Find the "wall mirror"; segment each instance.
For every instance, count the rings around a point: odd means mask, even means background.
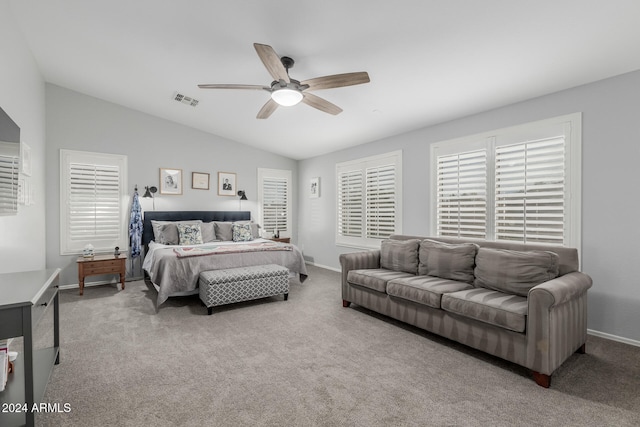
[[[18,184],[20,160],[20,129],[16,124],[6,113],[1,107],[0,109],[0,215],[16,215],[18,202]]]

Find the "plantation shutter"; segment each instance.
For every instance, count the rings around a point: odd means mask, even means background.
[[[0,155],[0,214],[9,214],[17,212],[17,197],[19,166],[19,158],[16,156],[12,156]]]
[[[68,206],[69,236],[72,241],[82,241],[87,240],[96,241],[117,239],[120,234],[121,223],[120,216],[121,209],[120,192],[120,171],[117,166],[70,163],[69,168],[69,179],[67,188],[69,201]]]
[[[262,181],[262,214],[263,228],[269,233],[273,235],[277,229],[280,233],[288,231],[289,216],[288,201],[288,180],[283,177],[264,177]]]
[[[395,181],[396,171],[395,164],[390,164],[366,169],[366,237],[380,239],[388,238],[395,230],[396,201],[395,196]]]
[[[341,236],[356,237],[361,237],[363,230],[363,176],[361,170],[352,170],[339,173],[338,181],[338,233]]]
[[[439,236],[461,237],[485,239],[487,234],[487,158],[486,149],[437,157],[437,232]]]
[[[402,151],[397,151],[336,164],[337,200],[337,211],[336,244],[355,247],[374,248],[379,248],[381,240],[402,232]]]
[[[96,252],[113,251],[115,247],[128,248],[128,238],[127,232],[129,200],[126,189],[127,157],[123,155],[95,153],[61,149],[60,157],[60,254],[65,255],[80,253],[87,244],[92,244]]]
[[[562,245],[564,241],[565,201],[565,141],[563,136],[535,141],[531,141],[496,148],[495,187],[495,230],[496,240],[511,240],[528,243],[545,243]]]

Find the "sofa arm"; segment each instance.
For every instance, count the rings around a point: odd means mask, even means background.
[[[592,285],[592,279],[586,274],[579,272],[572,272],[535,286],[529,292],[529,299],[533,298],[549,308],[560,305],[576,298],[585,293]]]
[[[527,331],[527,361],[526,366],[533,370],[537,375],[549,376],[575,351],[585,344],[587,327],[587,291],[592,285],[592,279],[587,275],[580,272],[572,272],[536,286],[529,291],[528,298]]]
[[[363,269],[369,269],[380,268],[380,250],[370,250],[372,251],[367,251],[341,254],[339,257],[342,273],[342,285],[346,287],[348,273],[350,270]]]

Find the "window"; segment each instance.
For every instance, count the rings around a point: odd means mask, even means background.
[[[61,150],[60,186],[61,202],[61,234],[60,238],[61,254],[72,254],[81,252],[85,245],[92,244],[96,251],[113,251],[114,246],[127,247],[128,243],[126,223],[127,207],[126,182],[127,160],[126,156],[65,150]]]
[[[292,173],[288,170],[279,170],[258,168],[258,199],[260,210],[259,216],[263,232],[270,236],[274,235],[278,231],[280,237],[291,237],[292,228],[291,223],[291,181]]]
[[[17,214],[18,192],[19,164],[19,150],[15,147],[19,147],[18,143],[0,141],[0,214]]]
[[[386,238],[393,234],[401,233],[402,167],[402,151],[396,151],[390,153],[336,164],[337,198],[337,219],[336,244],[360,247],[378,247],[381,240]]]
[[[438,236],[473,238],[489,240],[552,244],[580,248],[580,179],[581,117],[578,113],[461,139],[436,143],[431,146],[432,169],[432,186],[435,197],[432,226]]]

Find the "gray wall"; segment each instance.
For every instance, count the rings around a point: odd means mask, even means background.
[[[0,0],[0,105],[11,118],[20,128],[20,140],[30,145],[32,160],[32,174],[28,179],[34,191],[34,203],[28,206],[18,205],[18,215],[0,215],[0,273],[24,271],[40,269],[45,267],[45,248],[43,241],[45,230],[44,220],[45,214],[45,167],[44,156],[45,134],[45,84],[21,32],[15,26],[11,19],[12,14],[8,1]]]
[[[429,145],[435,142],[575,112],[583,112],[582,213],[582,269],[594,279],[594,285],[589,294],[589,328],[594,331],[636,341],[640,341],[640,280],[632,269],[638,262],[640,196],[637,189],[637,171],[640,158],[640,128],[637,121],[640,108],[640,71],[556,93],[480,114],[299,162],[299,245],[303,247],[307,259],[319,265],[339,269],[338,254],[356,249],[336,246],[334,238],[336,224],[335,163],[399,149],[403,150],[404,213],[403,233],[430,236],[430,218]],[[321,198],[309,199],[306,189],[309,178],[321,176]]]
[[[53,85],[46,84],[47,168],[47,185],[46,246],[46,266],[62,267],[61,284],[74,284],[78,282],[75,256],[60,256],[59,149],[68,149],[128,155],[128,186],[132,195],[137,183],[140,197],[144,194],[144,186],[159,186],[159,168],[175,168],[183,170],[183,195],[161,195],[156,193],[155,210],[239,210],[239,197],[217,196],[217,171],[237,173],[237,188],[245,190],[249,201],[242,201],[242,210],[252,210],[253,217],[257,219],[257,167],[292,170],[293,174],[294,192],[297,179],[297,161],[267,152],[114,104]],[[210,190],[191,190],[191,175],[193,171],[210,173]],[[141,199],[144,210],[152,210],[151,199]],[[294,197],[292,214],[295,226],[297,212],[295,208],[297,202]],[[295,227],[292,237],[296,240]],[[135,268],[133,274],[140,272]]]

